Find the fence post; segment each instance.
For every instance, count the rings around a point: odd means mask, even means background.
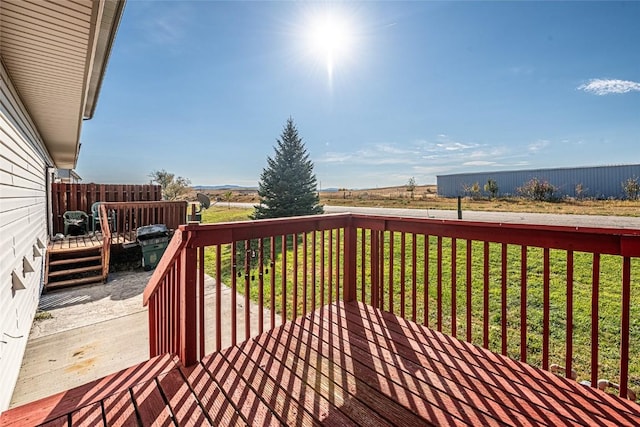
[[[197,249],[190,246],[190,241],[193,231],[175,231],[178,232],[189,233],[186,237],[187,243],[182,251],[180,255],[180,276],[179,287],[180,321],[179,330],[180,334],[179,357],[182,362],[185,366],[192,366],[198,362],[197,339],[198,328],[197,285]]]
[[[344,232],[344,262],[343,266],[344,270],[343,298],[344,302],[356,300],[356,280],[357,250],[356,246],[357,236],[357,230],[353,223],[353,218],[350,216]]]

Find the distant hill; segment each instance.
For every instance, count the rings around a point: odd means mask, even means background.
[[[207,185],[193,186],[193,189],[197,191],[208,190],[252,190],[257,191],[259,187],[249,187],[236,185],[232,185],[228,184],[229,185],[221,185],[209,186]]]

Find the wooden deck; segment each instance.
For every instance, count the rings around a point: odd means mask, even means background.
[[[166,355],[83,387],[6,412],[0,419],[0,426],[35,424],[51,421],[48,425],[118,425],[138,422],[143,425],[364,425],[640,425],[640,406],[485,350],[359,303],[340,302],[321,309],[239,345],[208,356],[199,364],[189,369],[178,366],[176,360]]]
[[[103,243],[103,237],[101,232],[75,236],[67,236],[63,239],[49,241],[48,250],[52,253],[60,253],[81,251],[86,249],[89,250],[97,247],[101,247]],[[135,232],[132,232],[127,234],[120,234],[112,237],[112,245],[131,243],[136,241]]]

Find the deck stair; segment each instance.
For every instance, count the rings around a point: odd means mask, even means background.
[[[63,251],[49,251],[47,255],[47,260],[45,288],[49,289],[93,283],[103,282],[103,246],[90,246],[86,247],[68,248]]]

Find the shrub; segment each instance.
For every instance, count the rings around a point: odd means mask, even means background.
[[[491,198],[495,198],[498,194],[499,188],[496,181],[490,178],[489,178],[484,186],[484,191],[490,194]]]
[[[640,193],[640,185],[639,178],[634,176],[628,179],[622,183],[622,187],[625,194],[628,199],[633,200],[638,200]]]
[[[557,190],[557,188],[548,182],[537,178],[533,178],[521,186],[517,188],[517,191],[520,196],[535,201],[548,201],[554,199],[554,194]]]

